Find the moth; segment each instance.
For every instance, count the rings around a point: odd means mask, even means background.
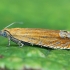
[[[42,47],[43,45],[43,47],[47,47],[55,49],[70,49],[70,32],[69,31],[61,30],[51,30],[47,29],[35,28],[9,28],[11,29],[7,28],[13,24],[11,24],[9,25],[2,30],[0,31],[0,35],[4,37],[8,38],[8,44],[10,47],[10,41],[12,41],[19,45],[21,47],[25,45],[25,43],[28,43],[32,45],[38,45]]]

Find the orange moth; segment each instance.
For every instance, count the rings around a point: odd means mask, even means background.
[[[7,28],[13,24],[15,23],[13,23],[9,25],[2,30],[0,31],[0,35],[5,37],[8,38],[9,44],[8,44],[10,47],[10,41],[12,41],[16,43],[21,47],[25,44],[23,43],[28,43],[32,45],[40,45],[42,48],[42,46],[56,49],[58,48],[61,49],[70,49],[70,32],[69,31],[61,30],[51,30],[47,29],[35,28],[11,28],[9,29]]]

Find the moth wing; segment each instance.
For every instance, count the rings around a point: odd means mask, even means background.
[[[24,42],[31,43],[32,44],[39,45],[47,47],[54,48],[67,49],[68,48],[69,50],[70,46],[70,39],[68,38],[60,38],[59,33],[59,31],[57,30],[50,30],[42,29],[38,29],[24,28],[17,28],[10,30],[11,35],[15,38]]]
[[[30,43],[36,45],[44,46],[47,47],[54,48],[67,49],[68,48],[69,50],[70,46],[70,40],[65,38],[66,39],[58,38],[53,37],[55,38],[48,37],[46,38],[39,37],[41,38],[37,37],[27,36],[26,37],[22,36],[15,36],[17,37],[13,36],[16,38],[24,42]]]
[[[23,30],[19,30],[16,32],[17,33],[13,35],[15,38],[20,40],[26,42],[37,45],[39,45],[52,48],[62,48],[60,49],[66,48],[64,49],[69,48],[70,48],[70,39],[66,38],[60,38],[59,33],[59,31],[57,31],[51,30],[53,31],[48,30],[34,29],[21,29]]]

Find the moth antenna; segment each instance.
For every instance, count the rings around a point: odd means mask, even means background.
[[[16,22],[14,22],[10,24],[4,28],[4,29],[9,27],[15,23]]]
[[[14,22],[10,24],[3,29],[5,29],[11,26],[16,23],[24,24],[22,23],[24,22]]]

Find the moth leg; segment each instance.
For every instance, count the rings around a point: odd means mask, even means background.
[[[23,47],[24,46],[23,42],[22,44],[20,40],[18,43],[19,47]]]
[[[10,46],[10,37],[8,37],[8,46]]]

